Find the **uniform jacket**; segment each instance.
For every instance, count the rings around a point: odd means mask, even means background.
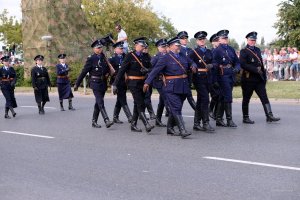
[[[263,61],[261,56],[261,52],[259,48],[255,47],[252,49],[247,45],[245,48],[240,51],[240,59],[241,67],[243,70],[242,77],[242,81],[266,81],[266,72],[263,65]],[[260,68],[261,73],[260,74],[258,68]]]
[[[159,74],[153,81],[152,85],[154,86],[152,87],[159,89],[163,87],[163,83],[162,74]],[[151,58],[151,62],[153,70],[155,68],[158,61],[161,56],[163,56],[163,54],[159,52]]]
[[[105,91],[107,90],[107,77],[109,73],[109,68],[103,53],[102,53],[98,55],[97,54],[93,54],[89,56],[88,57],[79,77],[78,77],[75,85],[78,87],[81,83],[84,77],[89,73],[90,79],[90,88],[98,90]]]
[[[0,83],[1,89],[7,89],[9,90],[14,88],[16,83],[16,73],[13,67],[9,67],[7,71],[4,66],[0,68]],[[5,80],[9,79],[11,81],[2,81],[2,79],[4,80],[5,78]]]
[[[137,54],[136,51],[135,51],[128,53],[125,57],[121,67],[119,70],[113,85],[117,85],[122,78],[123,78],[126,72],[127,76],[146,76],[147,74],[147,72],[143,71],[141,66],[137,60],[136,60],[132,54],[133,53],[139,60],[143,65],[146,68],[150,71],[152,67],[150,60],[151,59],[148,53],[140,53],[140,55]],[[144,80],[128,80],[128,86],[137,87],[143,88]]]
[[[32,85],[33,88],[37,87],[39,89],[44,89],[51,85],[49,75],[47,70],[48,69],[42,66],[41,68],[37,66],[34,66],[31,71]]]
[[[179,53],[179,58],[176,58],[176,55],[171,51],[168,53],[160,57],[157,63],[149,75],[145,82],[146,83],[150,85],[156,76],[160,73],[161,73],[165,76],[173,76],[187,74],[190,70],[191,65],[196,66],[188,57],[181,53]],[[188,78],[179,78],[175,79],[170,79],[165,81],[165,85],[163,88],[165,92],[167,92],[179,94],[188,94],[190,91],[189,83]],[[171,55],[177,59],[181,64],[184,68],[184,70],[171,56]]]
[[[116,76],[118,73],[118,72],[122,65],[122,63],[126,55],[125,53],[124,53],[119,56],[116,54],[112,55],[114,56],[110,58],[109,61],[115,70],[115,74],[111,77],[110,82],[110,84],[113,84],[114,81]],[[125,77],[119,80],[121,81],[118,83],[118,86],[124,86],[126,87]]]
[[[62,64],[57,64],[56,66],[56,70],[57,76],[59,76],[62,78],[57,77],[57,83],[68,83],[70,82],[68,76],[69,68],[67,64],[66,63],[64,67]]]

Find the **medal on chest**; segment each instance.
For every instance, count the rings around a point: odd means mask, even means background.
[[[199,60],[199,63],[203,62],[201,61],[203,60]]]
[[[225,57],[224,56],[222,60],[225,61],[226,61]]]
[[[253,57],[251,60],[252,64],[254,61]]]

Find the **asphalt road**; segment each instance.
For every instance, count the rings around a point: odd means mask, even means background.
[[[267,124],[265,118],[261,104],[256,102],[251,103],[250,111],[251,117],[256,123],[252,125],[243,124],[241,116],[241,103],[237,102],[233,104],[233,118],[238,128],[217,128],[214,134],[195,132],[188,139],[172,136],[167,136],[165,128],[155,128],[150,135],[146,134],[141,122],[137,123],[139,127],[143,128],[143,133],[131,133],[127,122],[121,125],[115,125],[107,130],[100,115],[99,123],[104,126],[100,129],[91,128],[91,121],[94,98],[75,95],[74,104],[76,111],[60,111],[57,96],[50,96],[51,102],[46,105],[46,115],[38,115],[33,95],[17,95],[18,108],[16,109],[17,117],[9,120],[4,118],[3,96],[0,97],[0,200],[133,200],[257,200],[300,200],[300,147],[299,120],[300,108],[299,104],[284,104],[276,103],[272,104],[274,114],[283,118],[279,123]],[[186,127],[192,131],[193,121],[191,108],[186,102],[183,110]],[[107,97],[105,101],[108,113],[111,118],[116,97]],[[123,111],[120,116],[121,120],[126,121]],[[156,109],[157,100],[153,100],[153,104]],[[130,108],[133,100],[129,99]]]

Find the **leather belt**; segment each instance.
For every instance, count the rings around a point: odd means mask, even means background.
[[[165,76],[166,81],[167,80],[172,79],[181,79],[189,77],[185,74],[183,74],[181,75],[167,76]]]
[[[45,79],[47,77],[37,77],[37,79]]]
[[[232,64],[228,64],[226,65],[220,65],[220,67],[225,68],[231,68],[232,66]]]
[[[12,81],[13,79],[14,78],[10,78],[6,79],[1,79],[1,81]]]
[[[200,72],[208,72],[208,69],[204,68],[198,68],[197,71]]]
[[[91,79],[99,79],[103,80],[103,76],[91,76]]]
[[[66,76],[57,76],[57,78],[66,78],[66,79],[70,77]]]
[[[128,76],[128,79],[131,80],[144,80],[147,78],[144,76]]]

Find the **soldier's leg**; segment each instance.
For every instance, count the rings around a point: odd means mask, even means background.
[[[68,109],[72,111],[76,110],[75,109],[72,104],[72,97],[69,97],[68,102],[69,104]]]
[[[142,132],[142,130],[137,127],[137,122],[139,114],[137,108],[137,106],[134,102],[133,114],[131,124],[131,131],[136,132]]]
[[[223,81],[224,88],[223,86],[224,92],[224,108],[226,116],[227,122],[227,127],[237,127],[237,125],[233,122],[232,117],[232,90],[233,88],[232,77],[228,76],[229,77],[225,77],[225,81]]]
[[[151,120],[156,119],[156,116],[153,108],[151,99],[152,93],[152,87],[149,87],[148,91],[145,94],[145,105],[149,113],[150,117]]]
[[[92,122],[92,127],[97,128],[101,128],[101,125],[97,124],[98,119],[100,111],[99,107],[97,103],[95,103],[94,108]]]
[[[242,82],[241,86],[242,90],[242,94],[243,98],[242,103],[243,123],[250,124],[254,124],[254,120],[253,122],[249,117],[249,103],[253,93],[254,89],[254,85],[252,83],[246,82]]]
[[[5,107],[5,114],[4,118],[8,119],[12,119],[11,118],[8,113],[9,112],[9,108],[7,107]]]
[[[110,126],[113,125],[114,122],[109,120],[109,118],[106,111],[104,104],[104,99],[105,91],[95,90],[93,90],[94,95],[96,99],[96,102],[99,108],[102,115],[104,121],[106,125],[106,128],[112,127]]]
[[[200,123],[201,119],[201,106],[200,102],[201,94],[200,95],[201,91],[201,89],[198,85],[197,88],[197,99],[196,108],[194,114],[194,121],[193,130],[198,131],[203,131],[204,129],[202,128]]]
[[[61,111],[65,111],[63,104],[63,100],[61,100],[63,99],[59,100],[60,104],[60,109]]]
[[[189,103],[193,110],[197,109],[196,108],[196,103],[193,97],[192,92],[189,92],[187,96],[188,103]]]
[[[120,119],[119,121],[119,115],[121,108],[121,106],[120,101],[118,95],[119,97],[119,92],[117,95],[117,100],[114,108],[113,119],[114,123],[122,124],[123,123]]]
[[[203,122],[203,127],[204,131],[210,132],[214,132],[214,130],[211,126],[209,122],[209,91],[208,84],[203,84],[202,90],[200,94],[200,99],[201,115],[202,113],[201,117]]]
[[[165,108],[164,95],[162,89],[157,89],[159,93],[159,102],[157,108],[156,122],[156,126],[162,127],[166,127],[166,125],[161,122],[161,120],[163,112],[164,106]]]

